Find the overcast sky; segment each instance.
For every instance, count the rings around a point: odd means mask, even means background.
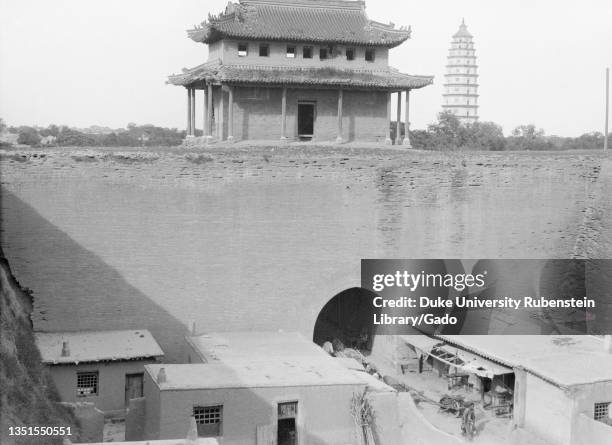
[[[52,1],[0,0],[0,116],[10,125],[47,125],[52,123],[83,127],[95,124],[119,128],[130,122],[182,128],[185,124],[186,93],[184,89],[164,84],[167,75],[202,63],[206,57],[206,46],[187,39],[185,30],[205,19],[208,12],[221,12],[227,0],[56,0]],[[369,18],[413,27],[412,38],[391,52],[391,64],[406,73],[435,75],[434,85],[412,92],[411,118],[412,128],[425,128],[441,109],[443,76],[451,37],[464,17],[469,30],[474,35],[479,67],[480,119],[500,123],[506,133],[519,124],[532,123],[545,129],[546,133],[570,136],[592,131],[603,131],[604,111],[604,74],[606,66],[612,66],[612,0],[514,0],[510,1],[474,0],[450,1],[372,0],[366,3]]]

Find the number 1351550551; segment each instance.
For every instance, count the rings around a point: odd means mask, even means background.
[[[53,426],[9,426],[9,435],[12,436],[68,436],[72,435],[71,431],[71,427]]]

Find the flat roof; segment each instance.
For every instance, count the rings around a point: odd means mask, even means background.
[[[188,364],[151,364],[145,366],[145,370],[157,384],[160,390],[183,390],[235,388],[288,387],[312,386],[351,385],[362,385],[366,384],[365,380],[357,377],[353,372],[334,362],[334,358],[310,359],[281,359],[272,357],[265,361],[252,361],[245,360],[241,362],[223,363]],[[166,381],[159,382],[158,376],[163,367]]]
[[[43,363],[52,364],[63,364],[85,362],[128,360],[157,357],[162,357],[164,353],[149,331],[145,329],[137,330],[87,331],[46,333],[40,332],[35,333],[36,343],[40,351]],[[67,351],[63,355],[64,343],[67,343]]]
[[[135,441],[131,441],[111,442],[115,445],[219,445],[219,442],[217,438],[205,438],[199,437],[194,441],[186,439],[173,439],[151,440]],[[87,445],[106,445],[110,442],[99,442],[97,443],[87,443]],[[75,443],[72,445],[80,445],[80,443]]]
[[[187,340],[202,357],[225,363],[236,362],[242,363],[246,359],[250,361],[257,360],[267,360],[272,357],[280,357],[285,359],[308,358],[316,359],[330,357],[321,347],[296,332],[272,331],[257,332],[245,331],[233,331],[235,332],[211,333],[187,337]]]
[[[588,335],[437,335],[436,337],[462,348],[510,367],[521,367],[529,372],[557,385],[566,387],[605,381],[612,381],[612,353],[605,352],[602,339]]]

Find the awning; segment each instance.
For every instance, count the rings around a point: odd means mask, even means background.
[[[399,335],[398,337],[405,342],[413,346],[419,350],[424,354],[429,355],[432,349],[438,345],[442,345],[444,343],[438,339],[435,339],[423,334],[417,334],[415,335]]]
[[[512,373],[512,369],[496,363],[492,361],[469,352],[447,345],[436,348],[433,354],[436,358],[452,366],[454,366],[468,373],[472,373],[482,377],[492,378],[496,375],[500,375]]]

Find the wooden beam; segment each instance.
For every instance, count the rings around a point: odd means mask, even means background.
[[[281,106],[281,140],[285,140],[287,139],[286,134],[286,112],[287,92],[287,88],[283,87],[282,91]]]
[[[404,139],[402,143],[406,148],[412,148],[409,133],[410,124],[409,117],[409,103],[410,89],[406,90],[405,105],[405,134]]]
[[[203,89],[203,136],[205,139],[208,135],[208,128],[207,121],[208,117],[207,115],[208,103],[207,94],[207,89],[206,84]]]
[[[338,91],[338,100],[337,131],[337,135],[336,142],[338,143],[342,143],[343,139],[342,134],[342,130],[343,108],[343,90],[341,87]]]
[[[233,96],[234,94],[234,87],[229,85],[228,108],[228,135],[227,139],[230,143],[234,141],[233,130],[233,122],[234,118],[233,114],[234,100]]]
[[[392,92],[390,90],[387,94],[387,99],[386,120],[386,135],[385,144],[390,145],[392,144],[391,135],[391,120],[390,122],[391,114],[391,96]]]
[[[213,92],[212,85],[209,83],[207,86],[207,98],[208,102],[207,109],[207,124],[208,128],[207,135],[207,140],[211,140],[212,138],[212,118],[213,96]]]
[[[401,116],[402,96],[402,92],[401,90],[397,92],[397,99],[396,122],[396,139],[395,141],[396,145],[401,145],[402,140],[401,137]]]
[[[191,90],[188,86],[186,89],[187,93],[187,118],[186,135],[189,136],[191,135],[191,122],[192,124],[191,115]]]

